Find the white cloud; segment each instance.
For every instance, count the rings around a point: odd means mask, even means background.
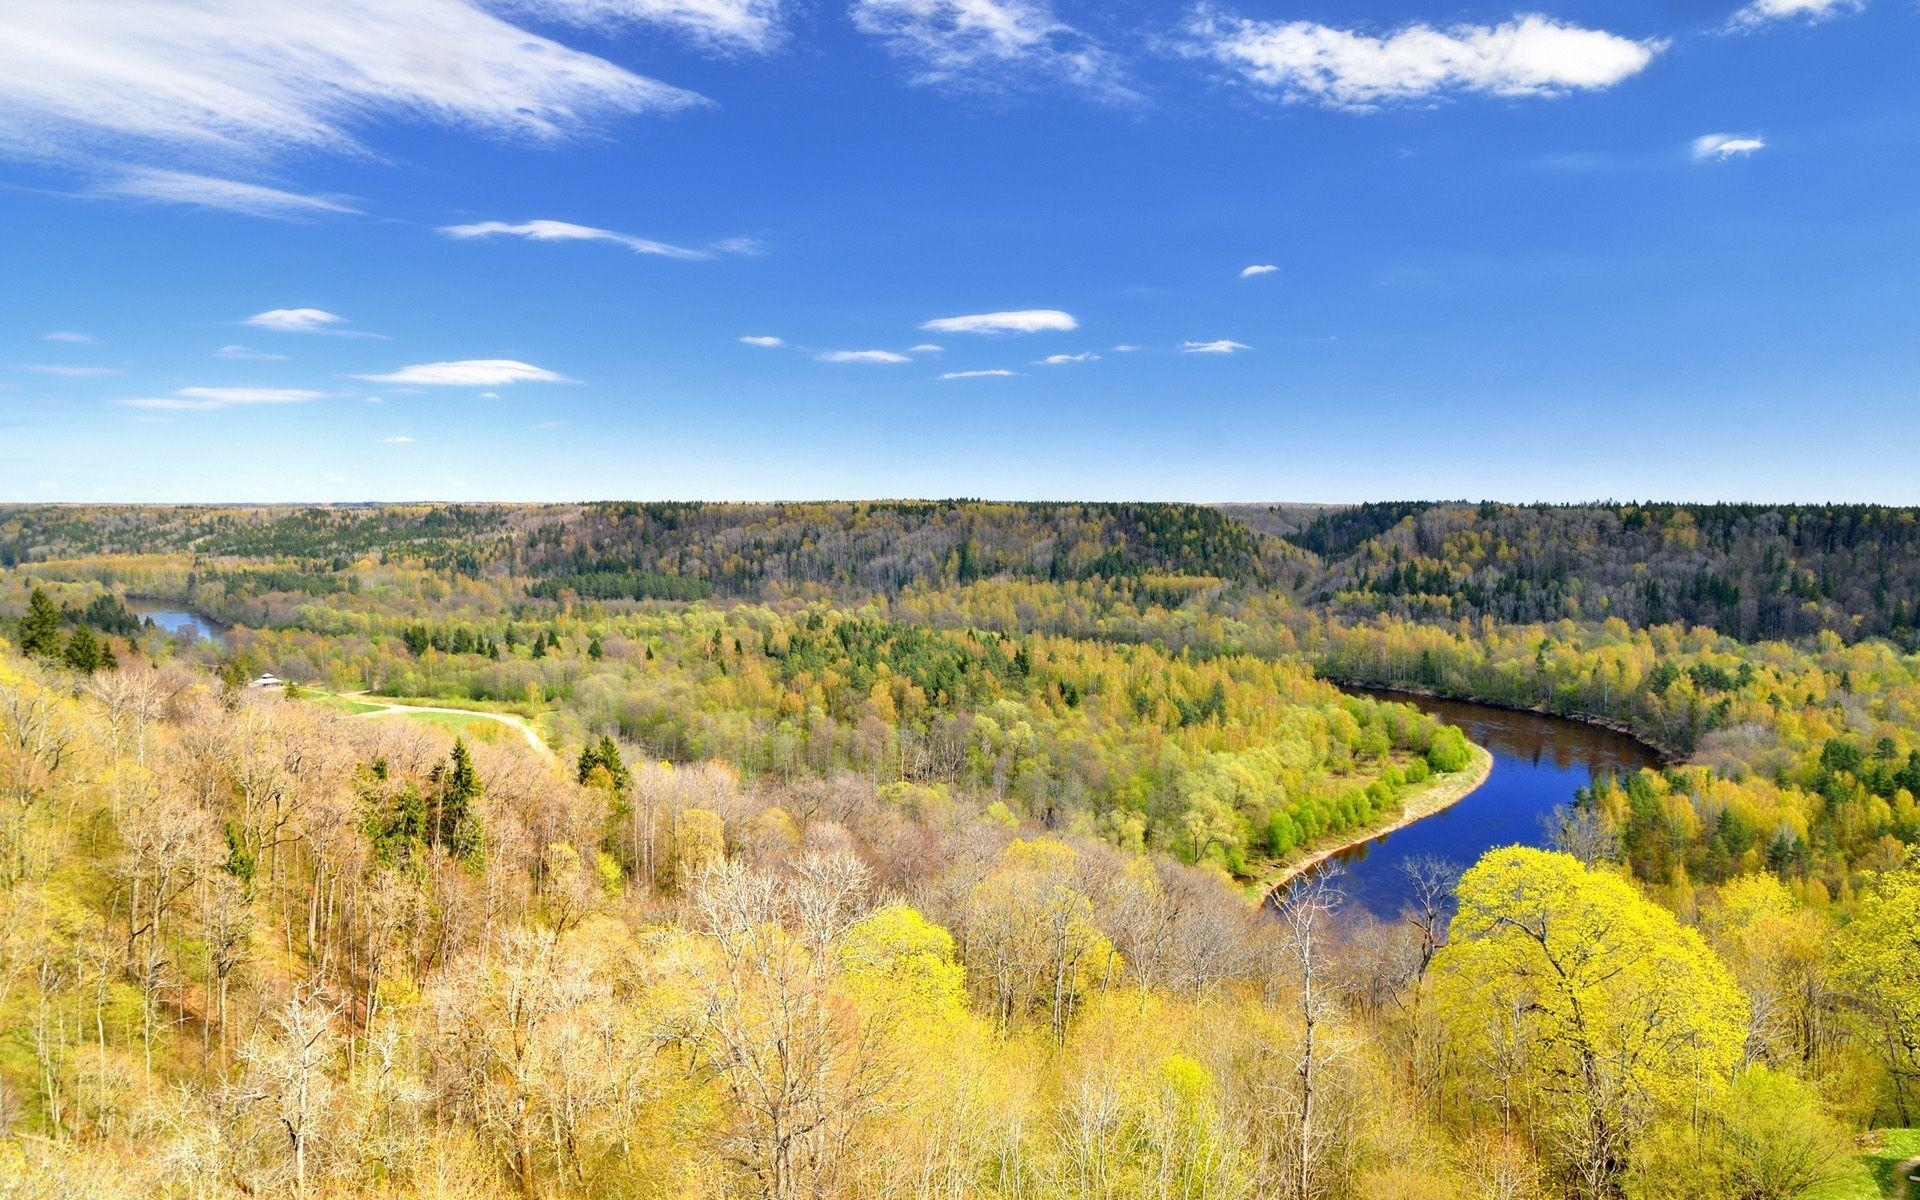
[[[926,322],[918,328],[927,331],[950,333],[997,334],[1055,331],[1071,331],[1078,328],[1078,321],[1070,314],[1057,310],[1021,310],[941,318]]]
[[[1130,344],[1119,344],[1112,347],[1114,353],[1131,353],[1139,351],[1142,347]]]
[[[641,24],[666,28],[715,49],[763,52],[776,48],[784,38],[784,0],[490,0],[491,8],[613,33],[623,26]]]
[[[984,378],[1010,377],[1016,375],[1014,371],[1003,369],[984,369],[953,372],[942,374],[939,379],[946,380],[958,380]]]
[[[230,344],[221,347],[214,352],[216,357],[240,360],[275,361],[285,361],[285,355],[254,351],[243,345]]]
[[[327,393],[312,390],[247,387],[186,387],[178,390],[168,397],[131,399],[119,402],[125,406],[144,409],[199,411],[219,410],[237,406],[278,405],[301,403],[323,398]]]
[[[188,205],[259,217],[294,220],[359,213],[357,209],[333,198],[301,194],[263,185],[172,170],[138,168],[91,186],[84,194],[93,197],[136,200]]]
[[[410,365],[389,373],[357,375],[352,377],[363,381],[409,385],[490,387],[522,382],[575,382],[562,375],[524,362],[502,359],[466,360]]]
[[[929,343],[924,343],[909,348],[909,354],[937,354],[944,353],[944,348],[938,345]]]
[[[1728,23],[1731,28],[1739,30],[1751,30],[1778,22],[1798,19],[1809,24],[1818,23],[1841,15],[1862,11],[1866,6],[1866,0],[1754,0],[1735,13]]]
[[[1118,61],[1084,33],[1057,19],[1046,0],[853,0],[850,11],[856,29],[882,40],[891,54],[914,66],[913,82],[932,85],[1066,82],[1106,99],[1121,101],[1138,98],[1124,83]]]
[[[345,318],[327,311],[314,308],[295,308],[270,310],[252,315],[242,322],[246,325],[278,332],[297,333],[328,332],[335,326],[345,322]]]
[[[1286,100],[1363,110],[1398,101],[1419,101],[1459,92],[1512,96],[1554,95],[1609,87],[1643,70],[1666,45],[1660,40],[1638,41],[1604,31],[1576,27],[1534,13],[1494,26],[1458,25],[1443,30],[1415,23],[1381,36],[1304,21],[1280,22],[1229,17],[1203,4],[1189,23],[1187,52],[1222,63],[1254,85],[1276,91]]]
[[[480,394],[481,399],[498,401],[502,399],[499,393],[491,391],[487,391]]]
[[[38,373],[57,377],[82,378],[113,376],[123,374],[121,370],[111,367],[38,364],[26,366],[26,369]]]
[[[825,351],[815,356],[819,361],[831,363],[886,364],[905,363],[911,361],[907,356],[884,350],[870,350],[848,351]]]
[[[1694,139],[1691,146],[1692,157],[1696,161],[1723,161],[1731,158],[1747,156],[1765,148],[1766,142],[1757,136],[1717,133],[1704,135]]]
[[[411,436],[403,435],[397,435],[380,439],[382,444],[400,445],[411,444],[414,440]]]
[[[615,115],[683,109],[702,98],[518,28],[465,0],[61,0],[6,5],[6,36],[0,39],[0,153],[99,167],[100,162],[255,161],[315,150],[369,157],[357,131],[398,119],[421,118],[502,137],[547,141]]]
[[[89,334],[69,331],[55,331],[42,335],[42,341],[71,344],[96,344],[99,339]]]
[[[1101,356],[1091,352],[1084,352],[1076,354],[1055,354],[1040,360],[1040,365],[1061,365],[1099,361]]]
[[[1279,271],[1279,266],[1270,264],[1259,264],[1244,267],[1239,274],[1240,279],[1249,279],[1264,275],[1275,273]]]
[[[439,232],[458,239],[482,238],[500,235],[515,236],[534,241],[598,241],[621,245],[637,253],[687,260],[700,260],[712,257],[708,252],[688,249],[627,234],[555,220],[533,220],[516,224],[496,221],[440,227]]]
[[[738,341],[743,344],[756,347],[767,348],[774,348],[784,346],[785,342],[782,338],[774,336],[761,336],[749,335],[739,337]]]
[[[711,249],[719,253],[749,257],[760,256],[766,252],[766,246],[763,240],[749,236],[737,236],[718,240],[711,244]]]
[[[1181,348],[1184,353],[1213,354],[1225,355],[1253,349],[1249,346],[1232,340],[1221,339],[1207,342],[1184,341]]]
[[[349,482],[348,477],[334,472],[328,472],[323,475],[324,482],[339,484]]]

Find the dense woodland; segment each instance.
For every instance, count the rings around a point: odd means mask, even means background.
[[[1920,659],[1911,650],[1920,557],[1911,510],[1423,505],[1263,509],[962,503],[0,510],[0,1196],[805,1197],[1772,1197],[1880,1195],[1862,1150],[1908,1144],[1920,1116],[1920,808]],[[1308,850],[1353,836],[1472,762],[1464,738],[1406,706],[1339,694],[1332,677],[1607,720],[1666,750],[1667,766],[1595,786],[1535,848],[1418,867],[1417,905],[1391,925],[1341,911],[1338,878],[1309,874],[1262,910],[1259,881]],[[500,724],[372,715],[360,692],[527,720],[543,751]],[[166,635],[127,607],[161,597],[230,623],[223,644]],[[268,669],[297,687],[245,688]]]

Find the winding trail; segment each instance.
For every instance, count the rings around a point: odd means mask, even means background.
[[[535,752],[548,762],[557,762],[557,756],[535,729],[523,719],[516,716],[471,709],[387,703],[370,697],[364,693],[353,693],[350,698],[361,703],[382,705],[376,710],[355,715],[365,718],[375,718],[401,714],[435,713],[456,715],[495,721],[515,729]]]

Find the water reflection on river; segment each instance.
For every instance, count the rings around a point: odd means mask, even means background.
[[[128,600],[127,607],[141,620],[151,620],[160,630],[177,637],[206,639],[218,645],[226,645],[225,630],[208,618],[164,601]]]
[[[1606,775],[1625,773],[1658,764],[1657,754],[1625,735],[1568,720],[1456,701],[1353,688],[1352,693],[1408,703],[1461,728],[1470,739],[1491,751],[1495,759],[1490,779],[1468,796],[1442,812],[1353,847],[1334,856],[1345,872],[1340,884],[1350,908],[1362,908],[1383,919],[1395,919],[1412,897],[1401,864],[1420,856],[1442,858],[1467,867],[1489,849],[1512,844],[1544,845],[1548,838],[1546,821],[1555,807],[1572,801],[1577,790]]]

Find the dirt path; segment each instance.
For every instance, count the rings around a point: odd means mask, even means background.
[[[553,751],[535,729],[523,719],[516,716],[469,709],[384,703],[359,692],[350,698],[362,703],[382,705],[379,709],[356,715],[369,718],[383,717],[396,714],[427,713],[451,714],[495,721],[514,728],[534,751],[550,763],[557,760]]]
[[[1896,1165],[1893,1172],[1894,1188],[1892,1195],[1896,1197],[1905,1197],[1909,1200],[1920,1200],[1920,1184],[1913,1181],[1914,1177],[1920,1174],[1920,1156],[1906,1160]]]

